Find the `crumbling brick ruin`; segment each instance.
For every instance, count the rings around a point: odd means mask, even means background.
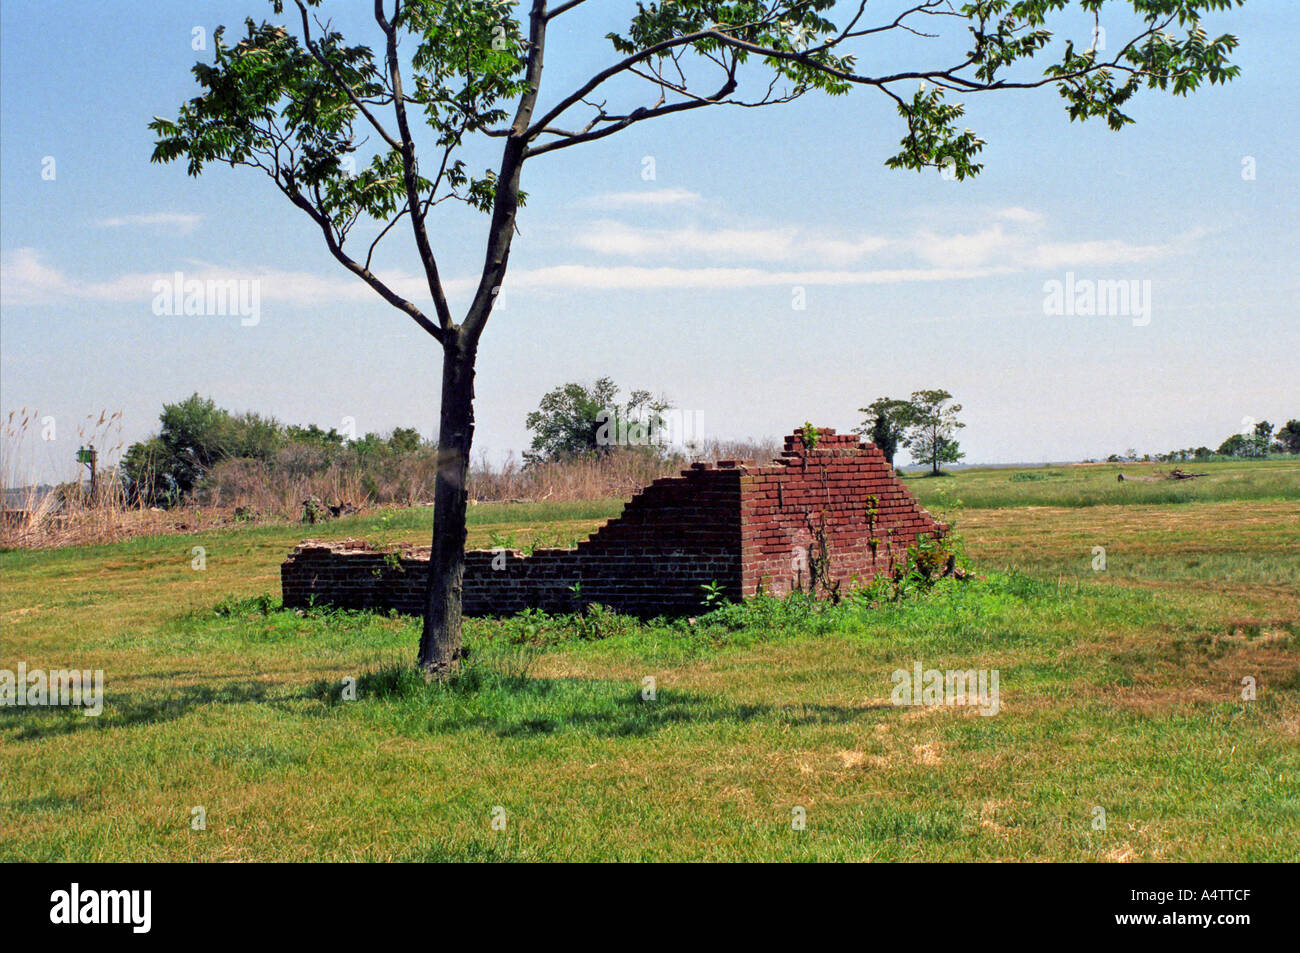
[[[622,513],[572,549],[469,551],[466,556],[462,605],[467,615],[509,614],[529,607],[568,612],[592,602],[635,615],[685,614],[700,611],[705,585],[718,583],[720,594],[734,601],[761,593],[784,595],[799,588],[825,595],[863,583],[902,564],[907,550],[921,534],[938,535],[944,529],[915,500],[874,445],[824,429],[809,447],[801,430],[786,438],[782,456],[764,467],[738,461],[693,464],[679,476],[655,480],[627,503]],[[423,610],[429,548],[384,552],[361,541],[326,542],[306,539],[281,566],[284,606],[328,605],[418,614]]]

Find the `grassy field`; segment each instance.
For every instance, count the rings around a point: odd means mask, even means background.
[[[975,470],[908,481],[927,504],[954,515],[980,578],[897,603],[813,606],[797,601],[734,607],[672,623],[644,624],[609,614],[469,621],[472,662],[452,686],[428,686],[403,674],[418,628],[412,620],[360,613],[297,613],[278,610],[278,563],[304,535],[357,536],[381,543],[424,539],[431,515],[426,508],[344,520],[324,527],[259,526],[93,547],[0,553],[0,666],[103,668],[107,705],[98,719],[62,709],[0,709],[0,860],[462,859],[969,860],[1273,860],[1300,857],[1300,473],[1292,463],[1184,465],[1209,477],[1177,484],[1115,481],[1168,470],[1159,466]],[[570,543],[619,511],[618,500],[585,504],[482,506],[471,509],[470,546]],[[890,673],[920,661],[925,667],[999,670],[1000,713],[985,718],[971,708],[894,707]],[[357,700],[339,700],[341,679],[359,678]],[[1242,700],[1245,677],[1257,682],[1256,699]],[[203,807],[207,829],[192,829],[194,808]],[[645,678],[656,680],[656,699],[642,699]],[[1106,569],[1093,570],[1096,546],[1105,548]],[[805,830],[791,829],[796,807],[806,814]],[[192,569],[199,546],[207,568]]]
[[[1030,506],[1090,507],[1099,505],[1154,504],[1248,500],[1300,500],[1300,459],[1281,459],[1171,464],[1141,463],[1050,466],[1018,468],[972,468],[955,471],[957,476],[934,477],[904,473],[909,486],[925,504],[960,502],[965,508],[1000,508]],[[1203,475],[1191,480],[1169,480],[1168,475],[1175,469]],[[1124,483],[1116,478],[1123,473]]]

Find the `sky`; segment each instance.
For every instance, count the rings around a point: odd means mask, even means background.
[[[712,108],[640,124],[610,138],[531,159],[507,284],[479,348],[475,451],[495,461],[528,447],[524,418],[552,386],[609,375],[623,387],[665,395],[705,439],[780,437],[806,421],[844,431],[860,424],[858,409],[877,397],[943,387],[960,402],[965,463],[1060,461],[1217,444],[1249,419],[1300,418],[1296,145],[1300,98],[1291,71],[1300,7],[1289,0],[1250,0],[1244,8],[1206,20],[1210,33],[1235,32],[1242,77],[1182,99],[1144,89],[1128,105],[1136,123],[1114,133],[1100,123],[1071,123],[1051,89],[968,96],[966,121],[985,141],[982,175],[964,181],[884,167],[906,129],[890,101],[872,89],[760,109]],[[200,392],[228,408],[368,432],[412,425],[429,437],[436,429],[441,353],[434,340],[331,259],[315,226],[254,170],[217,167],[191,179],[182,165],[152,165],[149,123],[197,93],[190,67],[210,58],[213,27],[276,16],[261,0],[170,3],[8,0],[0,12],[0,414],[52,422],[53,440],[25,437],[23,458],[41,479],[75,473],[74,450],[103,412],[122,413],[105,448],[154,432],[161,405]],[[592,0],[554,23],[541,103],[553,102],[615,57],[604,35],[626,23],[634,3]],[[482,260],[487,216],[448,202],[436,208],[430,230],[453,307],[464,309]],[[159,314],[154,284],[180,272],[187,279],[236,279],[257,290],[256,316]],[[1135,293],[1125,314],[1084,314],[1051,307],[1052,283],[1121,282]],[[859,49],[872,69],[948,61],[951,42],[904,35]],[[376,254],[376,271],[427,309],[410,232],[395,229]],[[325,4],[336,25],[357,42],[377,43],[375,28],[355,4]],[[611,106],[648,104],[640,87],[612,88]],[[467,154],[476,170],[496,163],[495,139]],[[1088,46],[1088,21],[1064,21],[1079,47]],[[1125,22],[1105,15],[1106,42],[1119,42]],[[870,3],[883,23],[897,4]]]

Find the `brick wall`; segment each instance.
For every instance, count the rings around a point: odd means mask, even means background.
[[[564,612],[580,607],[570,587],[579,583],[581,604],[597,602],[623,612],[645,615],[689,613],[700,610],[703,585],[718,582],[727,598],[738,599],[764,592],[783,595],[796,588],[849,587],[891,570],[921,533],[935,534],[941,527],[911,496],[875,446],[825,429],[812,449],[806,448],[800,431],[786,438],[783,455],[766,467],[738,461],[693,465],[680,476],[655,480],[626,504],[624,511],[571,550],[540,549],[527,556],[517,551],[468,551],[462,602],[467,615],[512,613],[528,607]],[[410,548],[389,555],[362,541],[305,540],[282,565],[283,602],[290,608],[316,604],[421,613],[430,549]]]

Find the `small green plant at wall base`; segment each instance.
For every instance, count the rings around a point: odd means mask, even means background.
[[[503,533],[496,530],[489,531],[489,548],[494,549],[500,549],[513,550],[518,548],[515,538],[513,533]]]
[[[825,530],[825,515],[822,514],[822,524],[813,529],[814,543],[809,554],[809,594],[814,597],[820,593],[836,604],[840,601],[840,582],[832,575],[832,558]]]
[[[704,594],[702,601],[702,606],[707,610],[711,610],[720,606],[723,602],[725,598],[724,593],[724,587],[716,580],[709,583],[703,584],[699,587],[703,590]]]
[[[377,578],[382,578],[385,573],[404,573],[405,571],[401,561],[401,555],[399,551],[395,550],[387,550],[382,552],[382,566],[375,567],[372,571],[372,575]]]
[[[241,598],[234,596],[227,596],[215,605],[212,611],[214,616],[230,618],[245,618],[257,615],[265,616],[274,611],[279,611],[282,607],[279,600],[269,595],[265,594],[246,598]]]
[[[903,574],[924,586],[928,586],[940,578],[951,576],[958,578],[968,578],[963,541],[953,533],[934,537],[923,535],[909,548]]]

